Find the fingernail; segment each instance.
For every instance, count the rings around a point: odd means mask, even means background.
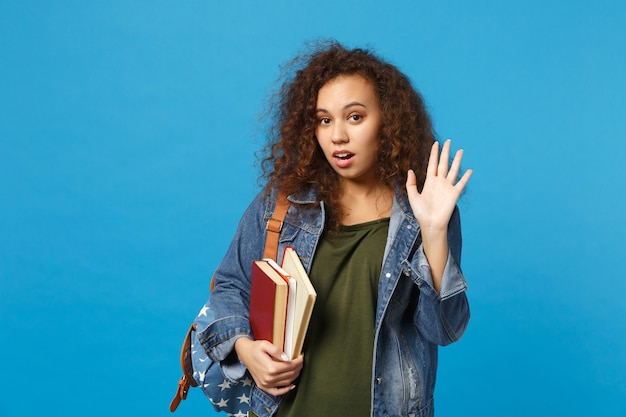
[[[282,353],[281,358],[284,361],[289,361],[289,358],[286,353]]]

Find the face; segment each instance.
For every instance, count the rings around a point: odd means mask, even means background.
[[[316,135],[319,144],[326,158],[332,167],[344,180],[362,183],[376,183],[374,173],[377,166],[377,152],[379,144],[379,133],[382,122],[382,115],[378,98],[371,83],[359,75],[346,75],[336,77],[322,86],[318,93],[316,108],[316,116],[317,120]]]

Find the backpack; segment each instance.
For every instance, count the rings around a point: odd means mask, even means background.
[[[180,361],[183,374],[178,383],[178,389],[170,405],[170,411],[174,412],[182,400],[186,399],[190,387],[200,387],[217,412],[223,411],[232,416],[242,417],[247,416],[250,406],[251,391],[253,384],[253,379],[247,371],[244,380],[236,381],[230,380],[223,374],[220,364],[210,359],[197,339],[197,333],[203,330],[215,319],[213,311],[205,303],[187,332],[182,345],[180,356]],[[279,193],[273,215],[266,225],[267,234],[263,258],[277,259],[278,243],[283,221],[289,206],[288,200],[283,194]],[[210,287],[212,292],[214,285],[214,277]]]

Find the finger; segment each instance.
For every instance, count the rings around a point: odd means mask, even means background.
[[[407,173],[407,177],[406,186],[408,188],[412,188],[416,187],[417,183],[415,172],[411,169],[409,169]]]
[[[455,181],[458,175],[460,167],[461,162],[464,152],[463,150],[458,150],[456,153],[449,170],[448,175],[448,177],[452,180],[450,181]]]
[[[293,383],[299,375],[299,373],[290,373],[289,375],[279,379],[277,379],[270,384],[267,384],[275,387],[280,388],[292,385]]]
[[[287,393],[295,388],[295,385],[292,384],[284,387],[278,387],[265,389],[263,390],[274,396],[281,396],[287,394]]]
[[[266,353],[275,360],[278,361],[284,362],[289,361],[289,359],[288,355],[279,348],[274,345],[270,343],[269,343],[266,348]]]
[[[267,375],[257,381],[258,385],[268,392],[271,389],[282,389],[286,387],[292,386],[294,382],[300,374],[302,368],[301,363],[299,366],[291,367],[288,369],[279,370],[275,369],[269,371]],[[288,365],[292,365],[291,361]]]
[[[427,168],[427,177],[437,176],[437,166],[438,160],[439,146],[438,142],[435,141],[431,147],[431,151],[430,153],[429,160]]]
[[[472,169],[468,169],[463,175],[454,187],[459,189],[459,192],[463,190],[467,184],[473,172],[473,170]]]
[[[291,385],[296,378],[297,378],[299,374],[299,369],[297,372],[292,370],[288,372],[282,372],[277,374],[272,370],[268,370],[268,372],[259,375],[255,378],[255,382],[266,391],[272,388],[282,388]]]
[[[406,188],[407,192],[407,196],[408,196],[410,201],[415,200],[413,199],[419,198],[419,192],[417,188],[417,179],[415,174],[413,170],[409,170],[407,174]]]
[[[447,176],[448,171],[450,151],[451,142],[449,139],[444,142],[441,152],[441,154],[439,157],[439,161],[437,175],[443,177]]]
[[[278,361],[270,357],[269,361],[266,365],[265,373],[267,380],[265,381],[266,385],[277,386],[283,386],[292,382],[299,374],[303,366],[303,357],[301,356],[293,360],[287,361]]]
[[[293,365],[294,369],[301,369],[303,366],[304,359],[304,355],[301,353],[299,356],[291,360],[290,363],[291,364]]]

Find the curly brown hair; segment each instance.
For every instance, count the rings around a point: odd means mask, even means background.
[[[382,123],[379,136],[378,165],[377,175],[381,184],[391,187],[399,186],[403,191],[408,169],[414,169],[419,189],[423,187],[430,149],[435,139],[431,121],[423,100],[408,78],[393,65],[387,63],[370,51],[363,49],[348,49],[334,41],[317,42],[310,52],[298,56],[283,69],[282,86],[271,102],[269,115],[272,121],[269,140],[265,148],[261,166],[270,187],[279,187],[287,195],[315,187],[320,200],[326,203],[328,211],[327,229],[336,230],[344,212],[339,201],[341,189],[338,175],[326,160],[315,136],[317,122],[316,105],[319,89],[328,82],[341,75],[359,75],[371,82],[378,97],[382,115]]]

